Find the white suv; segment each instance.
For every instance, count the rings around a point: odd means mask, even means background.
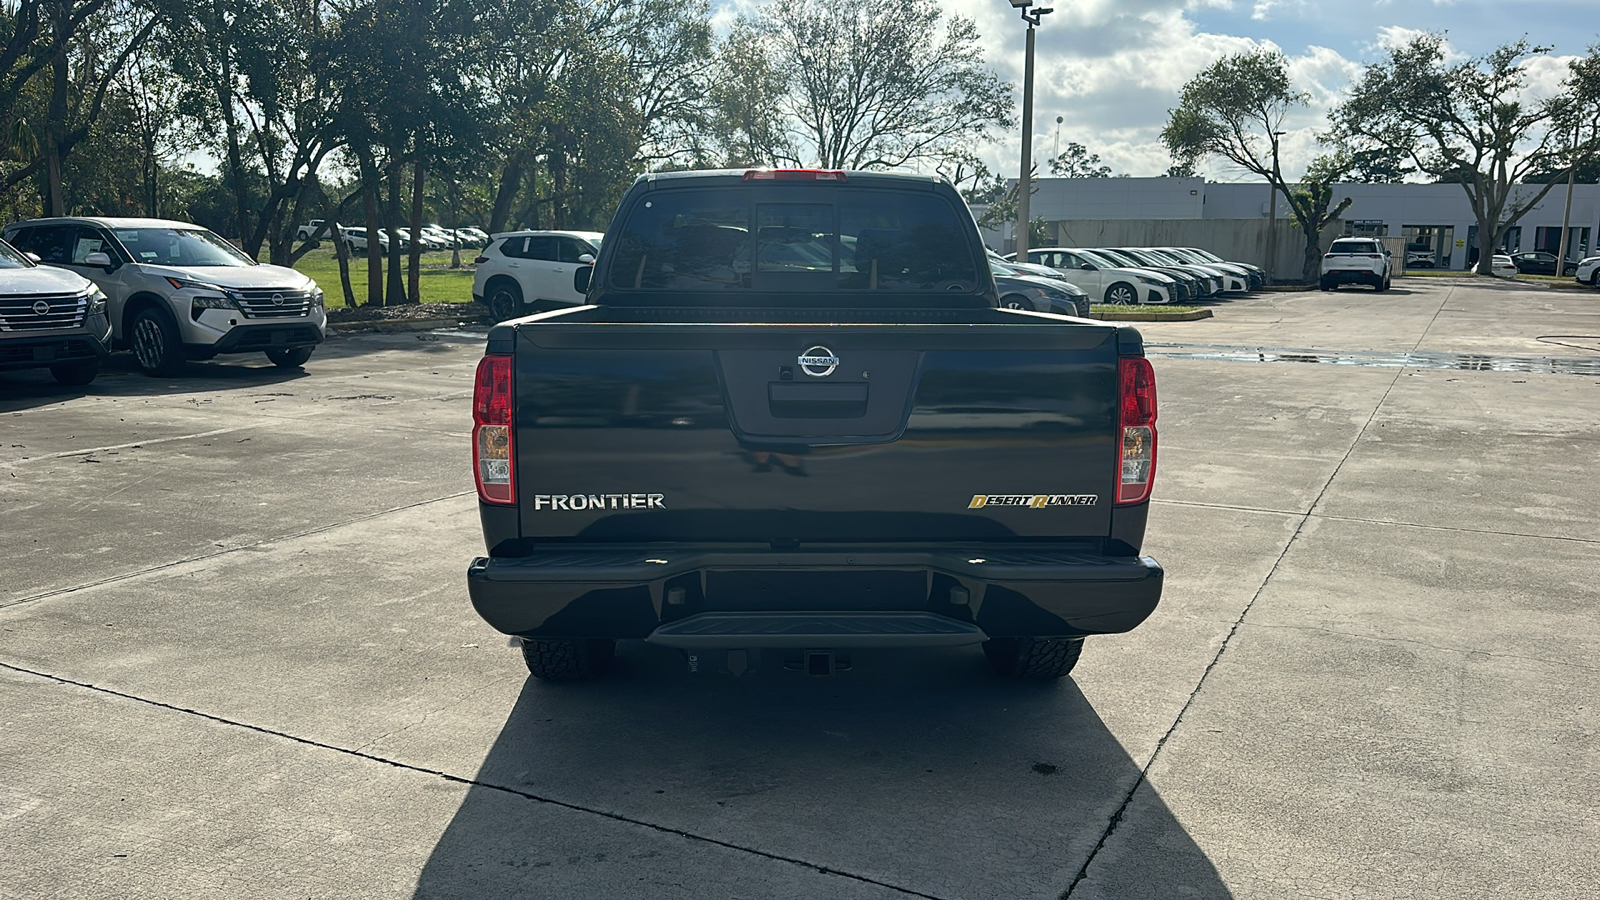
[[[1323,254],[1319,286],[1322,291],[1330,291],[1345,283],[1357,283],[1368,284],[1378,291],[1388,291],[1392,280],[1392,264],[1389,256],[1379,241],[1371,238],[1341,238],[1333,241],[1327,253]]]
[[[1587,283],[1600,289],[1600,255],[1586,257],[1580,261],[1575,273],[1575,279],[1581,283]]]
[[[595,261],[603,234],[595,232],[571,231],[519,231],[494,234],[491,242],[476,259],[473,299],[488,305],[497,322],[529,313],[583,304],[585,295],[574,287],[574,271]]]
[[[197,225],[167,220],[118,218],[47,218],[17,223],[5,228],[4,239],[45,264],[71,270],[92,281],[107,297],[114,346],[132,349],[142,370],[151,375],[179,374],[187,360],[208,359],[220,353],[263,352],[278,367],[301,367],[325,336],[324,295],[312,279],[292,269],[257,263],[224,239]]]

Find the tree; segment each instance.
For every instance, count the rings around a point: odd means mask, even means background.
[[[795,0],[767,6],[759,19],[741,19],[734,29],[749,42],[740,48],[767,57],[780,90],[774,101],[786,133],[782,145],[764,148],[788,153],[772,161],[851,169],[892,168],[917,163],[935,163],[994,128],[1011,125],[1012,88],[985,65],[978,32],[972,21],[958,16],[944,20],[938,0],[909,0],[880,8],[842,0]],[[727,141],[738,146],[749,137],[733,135]]]
[[[1049,167],[1052,174],[1059,177],[1076,178],[1112,178],[1113,171],[1110,166],[1102,165],[1098,154],[1090,154],[1084,145],[1069,141],[1067,148],[1049,162]]]
[[[1357,149],[1391,148],[1403,152],[1421,173],[1462,184],[1477,222],[1478,257],[1486,261],[1497,251],[1508,229],[1535,207],[1569,171],[1600,156],[1600,90],[1600,48],[1591,48],[1588,57],[1572,65],[1556,94],[1541,99],[1529,86],[1529,63],[1551,49],[1521,40],[1506,44],[1485,55],[1448,63],[1443,36],[1427,33],[1388,50],[1386,58],[1367,67],[1345,101],[1333,111],[1333,136]],[[1540,187],[1527,183],[1534,174],[1550,179]]]
[[[1290,111],[1308,105],[1307,94],[1291,89],[1286,58],[1279,52],[1260,49],[1224,57],[1185,84],[1178,108],[1171,110],[1161,137],[1175,161],[1197,161],[1204,156],[1219,156],[1268,181],[1274,194],[1282,196],[1307,240],[1302,278],[1308,281],[1317,278],[1320,267],[1320,233],[1328,218],[1318,211],[1327,209],[1322,188],[1305,186],[1319,181],[1292,185],[1283,174],[1280,158],[1282,127]]]

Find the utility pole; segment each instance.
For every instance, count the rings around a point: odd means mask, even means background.
[[[1018,185],[1018,217],[1016,227],[1016,261],[1026,263],[1029,246],[1032,153],[1032,118],[1035,44],[1035,31],[1043,15],[1053,12],[1052,8],[1041,8],[1030,11],[1032,0],[1009,0],[1012,6],[1020,12],[1023,20],[1027,23],[1022,128],[1022,144],[1020,170]]]
[[[1271,285],[1273,281],[1275,272],[1276,242],[1276,213],[1277,203],[1276,194],[1277,188],[1269,176],[1269,198],[1268,211],[1269,225],[1267,239],[1267,253],[1265,281],[1265,285]],[[1277,138],[1287,133],[1282,131],[1273,131],[1272,135],[1274,170],[1277,171]]]
[[[1569,227],[1576,168],[1577,130],[1575,126],[1573,133],[1572,147],[1573,157],[1570,161],[1571,167],[1569,171],[1565,204],[1561,231],[1559,241],[1558,260],[1556,264],[1555,276],[1559,277],[1564,275],[1567,255],[1569,247]]]

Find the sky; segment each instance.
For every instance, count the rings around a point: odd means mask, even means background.
[[[1553,87],[1565,71],[1564,58],[1580,56],[1600,40],[1600,0],[1158,0],[1035,0],[1038,5],[1055,7],[1037,32],[1034,151],[1042,175],[1057,143],[1057,116],[1062,117],[1058,143],[1080,142],[1120,174],[1156,177],[1171,164],[1158,135],[1185,82],[1222,56],[1259,47],[1277,48],[1289,58],[1294,88],[1311,94],[1311,106],[1291,116],[1284,139],[1286,174],[1296,178],[1320,151],[1313,134],[1324,127],[1325,114],[1366,64],[1380,59],[1385,43],[1401,43],[1417,31],[1442,31],[1455,52],[1475,56],[1522,37],[1552,47],[1552,59],[1541,62],[1536,79]],[[1007,0],[942,0],[946,13],[967,16],[979,26],[990,66],[1017,85],[1019,120],[1025,26]],[[1014,176],[1020,165],[1019,131],[1004,136],[982,154],[995,170]],[[1214,181],[1252,180],[1256,177],[1216,161],[1201,165],[1202,174]],[[728,23],[737,9],[758,5],[752,0],[720,0],[717,21]]]

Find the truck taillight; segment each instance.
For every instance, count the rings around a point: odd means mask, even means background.
[[[474,396],[473,463],[478,494],[484,502],[499,504],[515,503],[513,428],[513,357],[506,355],[487,355],[480,361],[476,373]]]
[[[1157,435],[1155,426],[1157,412],[1155,380],[1152,365],[1144,358],[1123,358],[1118,362],[1120,439],[1116,502],[1120,504],[1140,503],[1149,498],[1155,472]]]

